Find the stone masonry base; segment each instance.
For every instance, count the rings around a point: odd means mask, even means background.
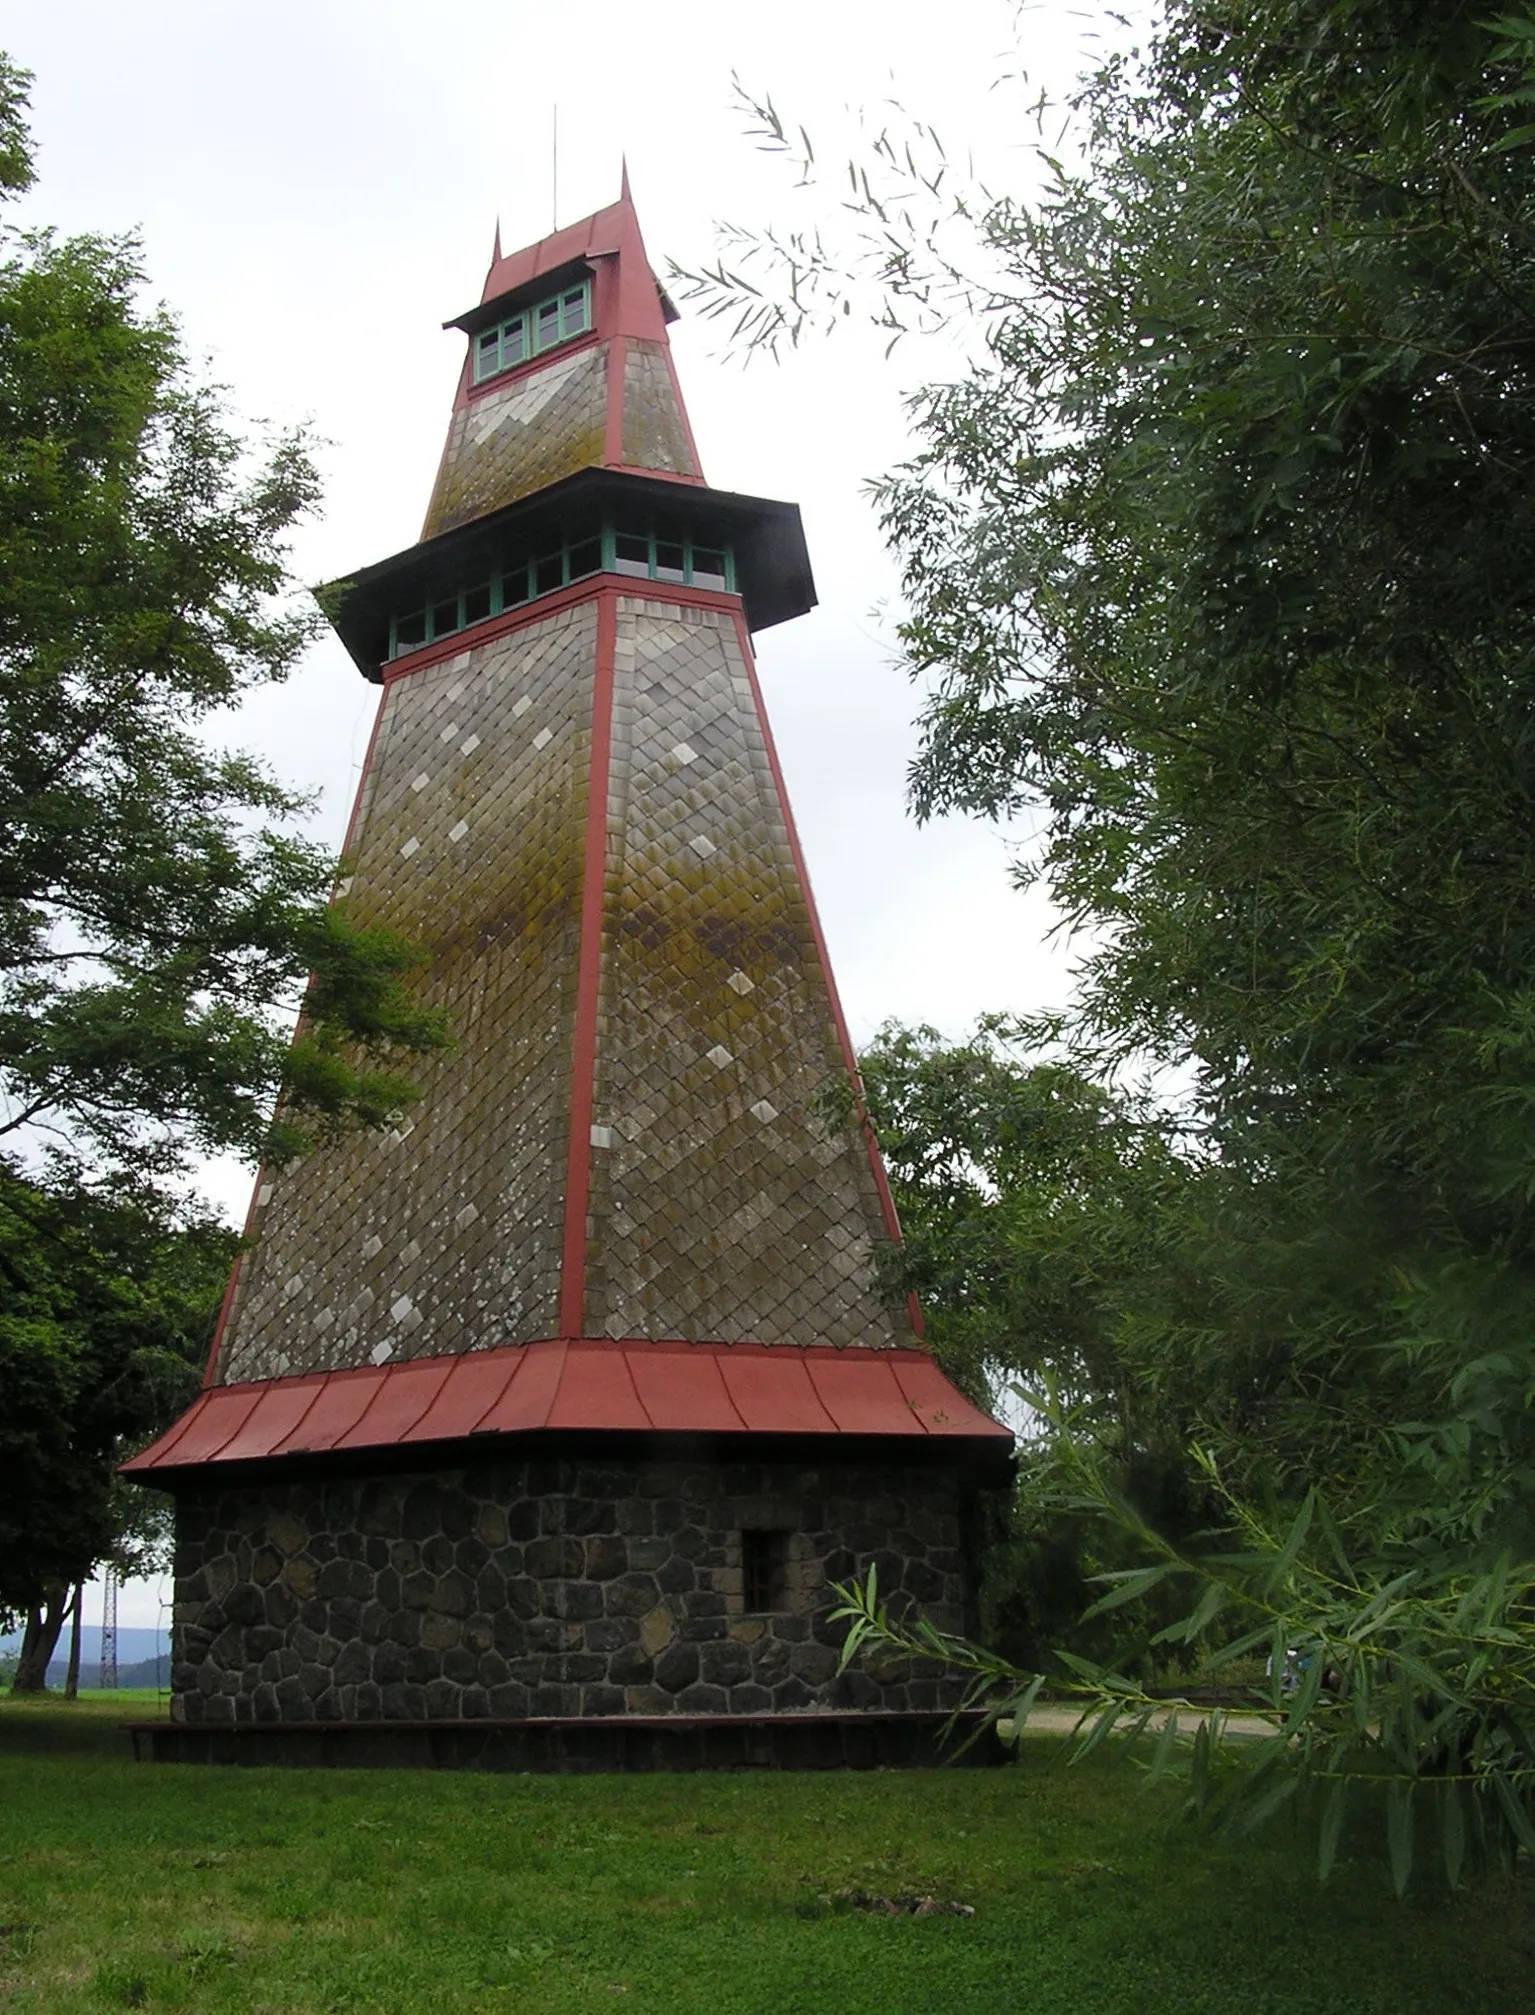
[[[420,1471],[197,1482],[179,1498],[171,1716],[189,1729],[274,1724],[296,1725],[750,1717],[757,1726],[851,1711],[929,1717],[955,1705],[958,1684],[938,1667],[909,1661],[836,1673],[844,1625],[829,1622],[833,1584],[877,1567],[880,1595],[916,1604],[942,1630],[965,1628],[960,1479],[953,1468],[850,1461],[819,1463],[573,1458],[489,1461]],[[831,1740],[821,1735],[790,1734],[788,1744]],[[522,1749],[552,1737],[517,1736]]]

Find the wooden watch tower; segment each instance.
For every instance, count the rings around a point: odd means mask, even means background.
[[[454,321],[467,346],[444,455],[419,543],[351,577],[335,625],[360,671],[384,688],[336,900],[430,949],[423,990],[449,1017],[455,1046],[420,1067],[421,1099],[391,1132],[350,1137],[260,1178],[202,1396],[127,1472],[178,1497],[172,1725],[154,1737],[160,1755],[397,1760],[424,1744],[437,1760],[539,1765],[898,1759],[916,1753],[945,1697],[936,1674],[837,1677],[827,1586],[877,1561],[882,1589],[909,1592],[939,1623],[960,1627],[968,1600],[963,1532],[969,1495],[1005,1472],[1011,1437],[948,1384],[920,1342],[914,1309],[880,1291],[875,1260],[898,1232],[873,1138],[827,1118],[826,1086],[854,1068],[757,684],[750,633],[806,612],[816,600],[797,508],[706,486],[669,354],[671,306],[649,267],[626,183],[615,205],[489,267],[481,303]]]

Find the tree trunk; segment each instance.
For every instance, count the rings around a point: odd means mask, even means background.
[[[66,1584],[57,1584],[47,1590],[45,1607],[33,1607],[29,1612],[20,1655],[11,1690],[14,1695],[40,1693],[46,1690],[46,1675],[62,1628],[69,1591]]]
[[[71,1634],[65,1693],[65,1698],[72,1701],[77,1699],[79,1683],[84,1583],[79,1583],[74,1589],[71,1607]]]

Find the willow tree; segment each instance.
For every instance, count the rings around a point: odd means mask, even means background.
[[[1535,20],[1445,0],[1168,0],[1145,54],[1112,58],[1081,88],[1070,160],[1045,161],[1028,197],[960,195],[932,134],[879,135],[821,230],[733,237],[697,293],[768,345],[863,307],[887,330],[963,317],[976,340],[972,367],[912,401],[913,457],[876,491],[905,585],[904,651],[925,688],[915,810],[1042,813],[1041,874],[1068,918],[1091,929],[1064,1038],[1078,1064],[1103,1076],[1135,1058],[1178,1089],[1179,1116],[1219,1174],[1197,1320],[1135,1327],[1128,1373],[1147,1390],[1208,1391],[1190,1455],[1227,1507],[1222,1558],[1192,1555],[1146,1528],[1143,1589],[1168,1578],[1189,1583],[1188,1637],[1310,1660],[1297,1729],[1254,1780],[1261,1801],[1372,1772],[1391,1782],[1391,1855],[1405,1881],[1417,1804],[1433,1804],[1452,1882],[1472,1850],[1535,1849],[1535,1414],[1535,515]],[[1061,1436],[1076,1491],[1125,1521],[1082,1438]],[[1337,1789],[1325,1803],[1324,1862],[1344,1809]],[[764,104],[766,143],[796,151]]]

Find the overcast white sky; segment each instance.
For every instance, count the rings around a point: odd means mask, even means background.
[[[179,314],[190,351],[231,388],[242,412],[283,424],[308,419],[327,440],[325,517],[303,534],[298,567],[317,581],[394,552],[416,538],[447,425],[463,339],[439,326],[478,298],[498,214],[507,250],[551,228],[551,109],[558,105],[560,223],[614,200],[624,152],[653,265],[707,260],[716,217],[754,225],[785,214],[786,168],[754,150],[732,105],[732,71],[834,152],[849,109],[895,98],[930,121],[997,186],[1021,186],[1033,156],[1026,88],[996,80],[1026,69],[1032,87],[1064,88],[1102,25],[1101,11],[1056,1],[948,0],[941,9],[876,0],[778,0],[677,11],[603,1],[463,0],[438,7],[388,0],[59,0],[13,12],[0,40],[33,73],[40,179],[22,219],[66,231],[139,232],[152,290]],[[915,699],[893,660],[889,610],[895,580],[860,485],[903,454],[902,387],[960,368],[954,348],[905,349],[887,363],[874,339],[817,343],[784,364],[728,362],[714,328],[686,315],[671,334],[707,478],[720,487],[799,501],[804,514],[821,607],[758,640],[767,699],[855,1041],[892,1016],[960,1032],[982,1011],[1040,1007],[1063,998],[1067,963],[1041,899],[1010,887],[1008,841],[993,828],[959,820],[917,829],[902,803]],[[318,798],[315,831],[338,845],[377,696],[333,640],[316,647],[295,679],[250,706],[232,734]],[[249,1177],[232,1168],[210,1172],[210,1190],[240,1215]],[[124,1594],[123,1622],[157,1622],[160,1592],[146,1585]]]

